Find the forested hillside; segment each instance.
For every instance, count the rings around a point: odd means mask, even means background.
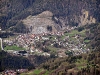
[[[95,23],[97,24],[93,24],[85,26],[85,27],[87,30],[87,35],[85,39],[89,40],[91,41],[87,44],[89,44],[88,47],[92,47],[90,48],[94,50],[95,52],[95,50],[98,51],[100,50],[100,23]]]
[[[71,26],[84,25],[85,23],[89,23],[97,21],[97,22],[100,21],[100,8],[99,10],[100,6],[100,1],[98,0],[24,0],[26,1],[22,0],[13,0],[15,1],[11,0],[1,0],[0,3],[0,27],[3,29],[7,29],[11,27],[11,28],[13,32],[13,26],[18,26],[17,30],[19,27],[20,24],[21,26],[21,20],[26,18],[27,16],[32,15],[36,15],[42,12],[47,10],[53,13],[53,14],[56,18],[57,16],[58,22],[56,20],[56,23],[60,25],[61,29],[64,26],[70,25]],[[79,19],[81,19],[85,22],[80,22],[82,21]],[[22,31],[19,32],[23,32],[23,27],[22,29],[21,27]]]
[[[15,56],[12,56],[6,52],[0,50],[0,72],[1,72],[7,69],[21,69],[22,68],[27,69],[31,69],[36,68],[34,66],[27,58]]]

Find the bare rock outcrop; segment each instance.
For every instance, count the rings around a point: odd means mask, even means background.
[[[53,13],[49,11],[45,11],[41,13],[40,14],[35,16],[31,16],[31,15],[26,18],[27,19],[22,20],[23,24],[27,25],[25,26],[29,28],[30,32],[35,34],[46,33],[48,32],[47,27],[47,26],[51,26],[52,27],[52,31],[55,32],[57,31],[55,27],[56,23],[52,20],[53,14]]]
[[[79,17],[80,19],[79,25],[84,25],[94,23],[96,23],[96,19],[89,15],[89,11],[83,10],[82,11],[82,15]]]

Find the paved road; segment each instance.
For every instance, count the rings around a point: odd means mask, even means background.
[[[1,44],[1,49],[4,50],[3,48],[2,39],[3,38],[0,38]]]

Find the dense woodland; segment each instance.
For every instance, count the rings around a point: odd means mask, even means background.
[[[35,68],[33,64],[26,58],[22,57],[14,56],[11,55],[6,52],[2,51],[0,51],[0,72],[1,72],[7,69],[22,69],[20,68],[27,69],[31,69]]]

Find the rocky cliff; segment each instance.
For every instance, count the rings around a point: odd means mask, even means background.
[[[50,26],[52,27],[52,31],[56,32],[58,30],[54,29],[57,28],[54,26],[58,25],[52,20],[53,14],[53,13],[49,11],[45,11],[40,14],[35,16],[31,16],[31,15],[27,17],[27,18],[22,20],[23,24],[27,26],[25,27],[28,27],[30,32],[36,34],[40,33],[44,33],[48,32],[48,31],[47,27]]]

